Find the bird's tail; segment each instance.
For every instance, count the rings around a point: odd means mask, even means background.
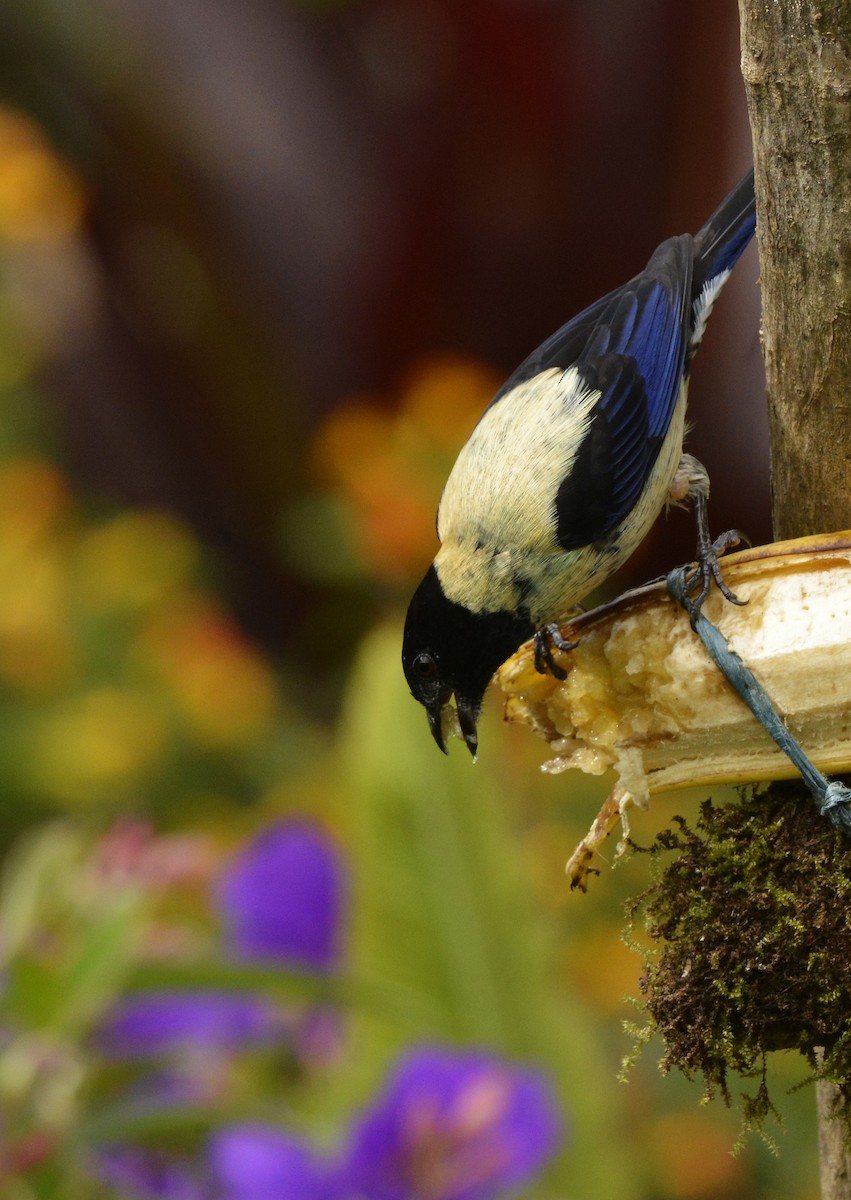
[[[752,168],[735,187],[706,222],[694,239],[695,246],[693,292],[696,296],[719,276],[728,274],[754,234],[756,221],[753,173]]]

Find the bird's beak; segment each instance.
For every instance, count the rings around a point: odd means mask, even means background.
[[[477,740],[477,728],[478,706],[474,706],[455,695],[458,721],[465,743],[474,759],[476,758],[478,745]],[[444,734],[444,712],[449,705],[453,692],[446,692],[435,697],[426,707],[429,728],[436,743],[443,753],[448,754]]]
[[[426,706],[427,717],[430,730],[437,745],[444,754],[448,754],[444,739],[442,715],[451,693],[445,693],[434,697]]]
[[[477,728],[478,706],[473,706],[456,695],[456,705],[459,723],[466,745],[475,761],[478,747],[477,738]]]

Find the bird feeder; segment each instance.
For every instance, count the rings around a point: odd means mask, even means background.
[[[541,768],[552,775],[575,769],[594,776],[613,770],[618,779],[593,825],[567,865],[571,886],[584,888],[594,852],[632,805],[646,807],[653,794],[701,784],[744,784],[792,778],[798,771],[726,680],[693,630],[687,613],[669,595],[665,580],[659,580],[570,621],[561,629],[564,637],[579,644],[556,658],[567,674],[563,681],[535,671],[532,642],[526,644],[498,670],[495,680],[505,695],[505,720],[528,725],[548,744],[549,756]],[[702,611],[768,694],[784,724],[819,770],[829,774],[851,771],[851,530],[747,549],[723,559],[724,581],[747,604],[735,607],[713,589]]]

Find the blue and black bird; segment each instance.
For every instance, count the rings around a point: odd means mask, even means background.
[[[490,403],[460,453],[445,485],[437,516],[439,551],[410,602],[404,634],[402,664],[413,696],[425,706],[430,729],[440,749],[445,750],[445,719],[453,695],[461,731],[473,756],[477,751],[477,722],[486,686],[496,669],[526,640],[534,636],[536,667],[563,677],[552,650],[566,648],[556,622],[631,556],[667,502],[694,500],[698,534],[696,580],[701,604],[714,579],[729,600],[737,601],[722,582],[716,556],[740,538],[734,530],[711,543],[705,514],[710,482],[701,463],[683,451],[689,369],[715,299],[756,228],[752,171],[734,189],[697,234],[672,237],[658,247],[642,272],[567,322],[521,364]]]

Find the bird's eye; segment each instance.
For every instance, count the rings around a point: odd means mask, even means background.
[[[413,670],[417,677],[422,680],[429,680],[436,674],[436,664],[434,659],[431,654],[424,652],[415,657],[412,664]]]

